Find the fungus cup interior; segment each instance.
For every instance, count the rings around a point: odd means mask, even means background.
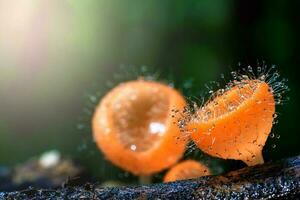
[[[187,140],[180,133],[180,131],[175,122],[177,118],[172,118],[172,110],[175,109],[179,110],[183,109],[186,103],[182,95],[171,87],[154,81],[137,80],[120,84],[108,93],[100,102],[95,112],[92,123],[94,138],[98,146],[102,151],[108,160],[125,170],[137,175],[149,175],[162,170],[176,163],[182,156],[184,152]]]
[[[188,129],[192,132],[191,136],[193,140],[199,148],[210,155],[226,159],[232,159],[241,160],[250,165],[254,165],[263,163],[262,150],[264,146],[272,127],[273,121],[273,116],[275,112],[275,102],[272,90],[267,83],[259,80],[244,80],[236,83],[226,91],[217,91],[212,99],[196,112],[194,116],[188,124]]]

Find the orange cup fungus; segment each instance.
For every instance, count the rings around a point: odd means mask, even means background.
[[[167,173],[164,178],[164,182],[174,182],[174,181],[190,179],[211,175],[209,170],[207,167],[200,163],[196,161],[192,160],[186,160],[176,165],[170,169]]]
[[[110,161],[121,168],[130,172],[136,175],[149,175],[167,168],[176,163],[182,156],[185,150],[186,140],[181,137],[180,130],[174,121],[178,119],[172,115],[172,109],[182,110],[186,104],[184,98],[179,92],[168,86],[158,82],[142,80],[129,81],[131,82],[122,83],[110,91],[101,101],[95,111],[92,122],[93,132],[95,141],[106,157]]]
[[[240,81],[235,81],[232,87],[224,92],[217,92],[213,98],[201,108],[196,113],[195,117],[191,119],[187,127],[191,132],[191,136],[193,140],[199,148],[210,155],[226,159],[231,159],[242,160],[249,166],[263,163],[262,150],[264,146],[272,127],[273,120],[273,116],[275,112],[275,102],[271,87],[265,81],[247,79]]]

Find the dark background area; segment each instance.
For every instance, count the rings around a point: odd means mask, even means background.
[[[28,1],[24,3],[0,0],[0,164],[11,166],[22,162],[47,150],[56,149],[64,154],[79,160],[94,173],[100,176],[114,177],[112,167],[103,161],[101,155],[90,141],[89,118],[91,112],[88,100],[92,95],[101,94],[108,88],[103,83],[114,79],[121,63],[138,66],[146,65],[162,73],[162,78],[166,78],[170,72],[174,80],[182,83],[190,78],[195,79],[192,86],[195,91],[206,90],[204,84],[214,80],[219,81],[222,73],[226,75],[238,68],[238,62],[256,67],[258,61],[265,61],[269,65],[276,64],[281,75],[289,80],[288,84],[291,90],[288,94],[290,100],[284,105],[278,106],[279,122],[274,129],[274,133],[279,134],[281,139],[270,139],[264,151],[265,160],[274,160],[299,154],[299,128],[297,124],[299,119],[299,64],[299,1],[240,1],[224,0],[212,1],[206,0],[200,1],[194,0],[184,1],[170,0],[134,1],[118,0],[107,1],[101,0],[74,1],[62,0]],[[271,148],[274,143],[277,148]]]

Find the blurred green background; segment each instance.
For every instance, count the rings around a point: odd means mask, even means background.
[[[147,65],[166,74],[172,71],[173,79],[183,81],[193,77],[194,81],[193,89],[206,90],[204,84],[210,81],[220,80],[220,74],[227,74],[238,68],[238,62],[256,66],[256,62],[265,60],[269,65],[276,64],[282,76],[289,79],[290,101],[285,105],[279,107],[279,122],[274,129],[275,133],[281,135],[280,139],[269,141],[264,153],[266,160],[278,159],[299,154],[299,128],[297,124],[299,119],[299,64],[299,36],[298,1],[267,1],[199,0],[178,1],[174,0],[150,0],[146,1],[134,0],[30,0],[23,1],[12,0],[0,0],[0,165],[14,165],[50,149],[56,149],[65,154],[80,160],[93,172],[106,173],[100,154],[92,143],[86,144],[87,136],[92,135],[88,127],[89,112],[86,100],[91,93],[102,92],[104,82],[113,78],[120,64]],[[276,144],[276,148],[271,148],[272,144]]]

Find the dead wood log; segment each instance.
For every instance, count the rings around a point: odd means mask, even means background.
[[[144,186],[133,186],[114,188],[95,188],[91,183],[81,187],[66,187],[55,190],[41,189],[43,190],[30,189],[8,193],[0,192],[0,199],[56,199],[60,200],[65,199],[296,199],[300,198],[300,156],[284,159],[280,161],[267,163],[259,166],[249,167],[220,176],[205,177],[197,179],[164,184],[156,184]]]

